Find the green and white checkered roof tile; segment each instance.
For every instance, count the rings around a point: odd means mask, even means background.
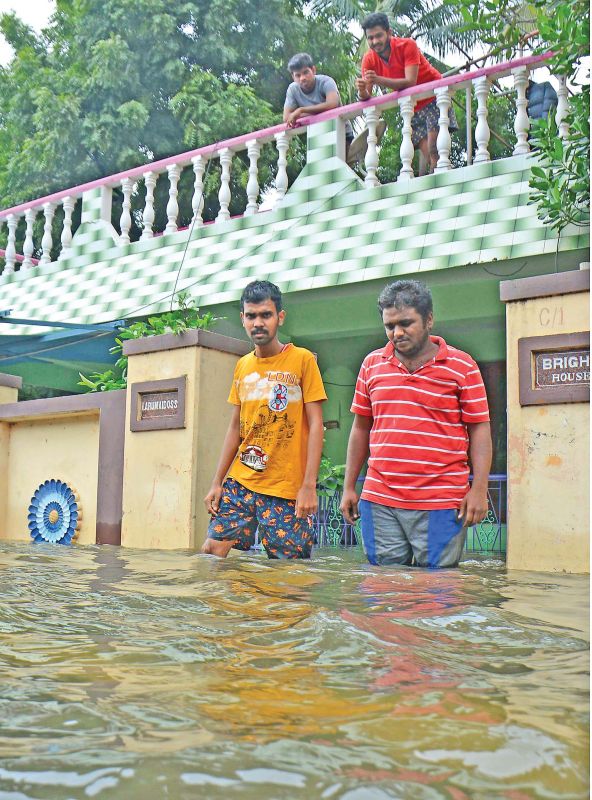
[[[521,156],[369,189],[335,155],[333,133],[323,125],[309,143],[307,164],[279,207],[269,212],[195,228],[181,268],[189,231],[181,231],[122,246],[113,243],[113,233],[100,218],[100,197],[97,191],[84,199],[85,224],[76,231],[71,254],[65,261],[0,277],[0,304],[20,317],[89,323],[168,311],[172,289],[189,289],[202,308],[237,300],[245,284],[256,277],[272,279],[286,292],[358,283],[424,271],[553,253],[557,250],[557,235],[537,219],[535,207],[527,204],[530,161]],[[559,245],[560,252],[588,247],[589,230],[570,229],[563,232]],[[39,333],[39,329],[6,326],[2,333]]]

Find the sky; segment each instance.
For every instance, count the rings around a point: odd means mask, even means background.
[[[0,13],[15,11],[20,19],[37,30],[42,29],[55,9],[55,0],[26,0],[25,2],[17,0],[0,0]],[[11,59],[13,52],[0,33],[0,64],[5,65]]]

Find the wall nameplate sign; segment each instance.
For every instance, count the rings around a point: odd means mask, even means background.
[[[518,342],[519,385],[520,402],[522,406],[560,403],[589,402],[590,396],[590,332],[521,338]]]
[[[130,402],[130,430],[135,432],[185,428],[185,413],[186,375],[173,379],[135,383],[131,385]]]

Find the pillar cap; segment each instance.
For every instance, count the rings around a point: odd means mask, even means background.
[[[125,341],[123,345],[123,355],[130,356],[196,346],[234,354],[241,356],[251,352],[253,346],[248,342],[242,340],[205,330],[193,329],[179,335],[173,334],[166,334]]]
[[[502,302],[514,301],[540,297],[560,295],[589,291],[590,285],[590,271],[580,269],[505,281],[500,282],[500,298]]]
[[[4,387],[20,389],[22,386],[22,377],[4,373],[0,373],[0,387]]]

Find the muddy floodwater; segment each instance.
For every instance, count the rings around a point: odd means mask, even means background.
[[[156,552],[113,548],[2,544],[0,548],[0,798],[4,800],[153,799],[340,800],[476,800],[588,797],[589,583],[584,576],[507,572],[502,562],[466,561],[458,570],[432,571],[370,567],[359,550],[319,549],[311,562],[271,562],[257,553],[221,560],[184,551]]]

